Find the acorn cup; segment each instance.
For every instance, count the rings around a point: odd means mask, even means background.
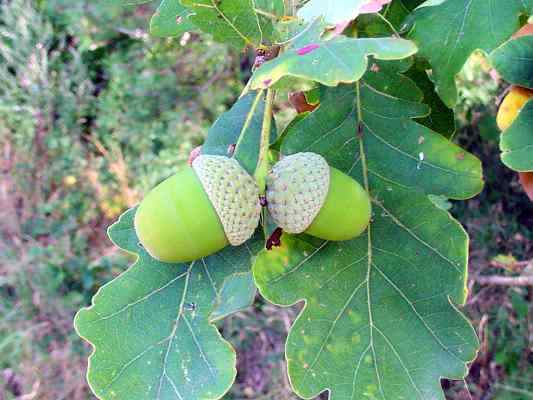
[[[190,262],[215,253],[229,245],[238,246],[247,241],[253,234],[259,222],[260,213],[259,190],[254,180],[240,165],[236,160],[222,156],[200,155],[192,163],[192,167],[186,167],[154,188],[143,200],[136,211],[134,226],[140,242],[150,255],[157,260],[168,263]]]
[[[503,101],[498,111],[497,118],[497,124],[500,130],[503,131],[507,130],[512,124],[524,106],[533,96],[533,90],[517,86],[513,86]]]
[[[368,226],[371,216],[371,206],[368,194],[360,184],[344,173],[328,165],[327,161],[320,155],[308,152],[295,154],[285,157],[276,163],[267,177],[267,199],[268,209],[273,219],[285,232],[293,234],[305,233],[326,240],[337,241],[353,239],[361,234]]]

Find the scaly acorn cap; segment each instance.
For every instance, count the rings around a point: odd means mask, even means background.
[[[240,165],[235,159],[222,156],[210,155],[200,155],[192,162],[192,166],[218,215],[229,243],[234,246],[240,245],[247,241],[253,234],[259,222],[261,207],[259,197],[259,190],[254,180]]]
[[[276,163],[267,177],[267,189],[268,209],[275,222],[288,233],[297,234],[304,232],[312,223],[320,211],[326,200],[330,184],[330,168],[326,160],[318,154],[309,152],[305,153],[299,153],[285,157]]]

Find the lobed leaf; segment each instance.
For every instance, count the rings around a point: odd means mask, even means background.
[[[139,247],[133,224],[135,209],[130,209],[109,230],[110,237],[117,246],[137,256],[137,262],[127,271],[98,291],[90,308],[81,310],[76,316],[75,326],[79,335],[92,344],[94,349],[89,361],[88,380],[95,395],[102,400],[118,399],[139,400],[153,399],[164,400],[220,399],[231,386],[236,375],[234,350],[220,335],[212,320],[239,310],[253,301],[255,290],[250,290],[250,265],[252,256],[263,244],[257,240],[237,248],[229,248],[212,256],[187,264],[168,264],[157,262]],[[228,302],[228,290],[232,291],[233,302]]]
[[[510,128],[505,131],[501,136],[500,147],[502,151],[501,157],[504,164],[513,170],[522,172],[533,171],[533,134],[532,130],[533,122],[533,100],[529,100],[522,109]]]
[[[504,1],[484,0],[428,0],[417,8],[412,14],[409,22],[412,27],[408,37],[416,42],[420,49],[419,56],[428,59],[432,67],[432,78],[436,84],[437,91],[446,105],[451,108],[457,103],[457,92],[455,84],[455,77],[461,70],[469,56],[478,49],[490,52],[507,40],[519,27],[521,13],[533,12],[533,4],[528,0],[508,0]],[[480,34],[480,27],[486,30],[486,34]]]
[[[181,0],[182,4],[194,11],[195,15],[190,17],[191,22],[204,32],[212,35],[215,40],[232,46],[240,50],[244,47],[249,45],[254,47],[258,47],[271,39],[272,31],[272,24],[270,20],[261,15],[256,12],[254,0]]]
[[[255,89],[270,87],[284,78],[294,78],[309,81],[314,81],[329,86],[335,86],[341,83],[348,83],[358,81],[367,70],[369,56],[382,60],[396,60],[408,57],[416,53],[417,49],[413,43],[404,39],[388,38],[366,38],[356,39],[343,36],[338,36],[330,40],[325,40],[320,37],[323,26],[322,21],[316,21],[307,33],[295,40],[292,46],[275,59],[268,62],[261,66],[254,74],[251,81],[251,87]]]
[[[362,79],[370,85],[378,90],[391,96],[411,101],[420,102],[423,98],[423,94],[414,81],[404,74],[412,65],[412,57],[395,61],[389,61],[371,60],[370,67]]]
[[[333,165],[362,182],[367,182],[373,205],[373,219],[366,233],[354,240],[343,242],[326,242],[313,240],[303,235],[282,237],[282,247],[259,253],[253,267],[254,277],[262,295],[276,304],[289,305],[305,300],[305,307],[294,324],[288,337],[286,353],[290,378],[295,391],[304,398],[311,398],[327,390],[331,400],[368,399],[445,399],[439,384],[442,377],[461,379],[467,372],[467,364],[475,358],[478,342],[473,329],[457,308],[466,298],[468,237],[460,225],[444,210],[433,203],[428,194],[464,199],[478,193],[482,186],[480,162],[441,136],[411,120],[428,113],[427,107],[419,103],[394,98],[378,91],[367,83],[322,89],[320,107],[292,127],[281,147],[284,154],[306,151],[319,152]]]
[[[422,104],[399,99],[384,94],[367,84],[363,84],[360,91],[361,111],[364,117],[362,123],[365,130],[365,143],[367,154],[367,166],[371,174],[386,177],[405,188],[420,189],[432,194],[441,195],[456,199],[464,199],[478,194],[483,186],[481,164],[475,157],[465,152],[446,138],[411,120],[428,115],[428,107]],[[291,154],[300,151],[310,151],[323,154],[333,166],[346,171],[354,168],[354,160],[358,160],[355,153],[357,146],[357,93],[353,85],[343,85],[336,88],[323,88],[320,107],[293,127],[287,134],[281,149],[284,154]]]
[[[286,15],[285,4],[284,0],[255,0],[256,11],[258,14],[267,13],[271,14],[275,16],[281,17]]]
[[[492,52],[490,56],[490,60],[495,68],[507,82],[524,87],[533,88],[533,36],[524,36],[507,42]]]

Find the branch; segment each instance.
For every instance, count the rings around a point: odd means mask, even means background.
[[[528,267],[529,265],[533,265],[533,260],[528,260],[530,261],[518,261],[507,263],[500,262],[496,261],[491,261],[489,266],[493,267],[507,269],[522,269]]]
[[[508,286],[533,286],[533,276],[520,276],[516,277],[494,276],[477,276],[473,278],[476,283],[483,285]]]

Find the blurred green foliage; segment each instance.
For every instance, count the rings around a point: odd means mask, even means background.
[[[46,1],[13,0],[0,2],[0,259],[0,398],[12,399],[33,391],[38,399],[92,399],[83,377],[88,350],[72,330],[72,320],[75,310],[87,304],[96,290],[123,270],[132,260],[115,251],[105,235],[106,227],[124,210],[138,201],[142,193],[170,174],[186,161],[190,150],[202,142],[212,121],[233,102],[242,89],[241,56],[207,39],[188,34],[175,40],[155,40],[146,35],[146,26],[152,7],[121,7],[118,2],[50,0]]]

